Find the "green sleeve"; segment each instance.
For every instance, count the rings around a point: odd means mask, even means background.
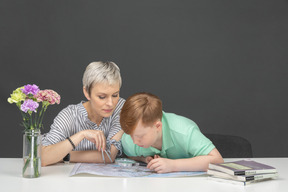
[[[121,140],[123,151],[127,156],[137,156],[136,149],[135,150],[136,145],[134,144],[132,139],[131,136],[124,133],[121,139]]]
[[[188,148],[189,154],[190,154],[195,157],[196,156],[204,155],[208,155],[215,147],[211,141],[206,137],[203,135],[199,129],[195,129],[195,128],[190,132],[188,144]]]

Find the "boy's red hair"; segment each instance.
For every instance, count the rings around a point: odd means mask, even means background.
[[[143,92],[141,93],[137,93],[129,97],[124,104],[120,114],[120,123],[123,130],[126,134],[132,134],[136,127],[137,123],[141,120],[143,125],[148,126],[152,124],[158,120],[158,119],[162,120],[162,102],[157,96],[150,93]]]

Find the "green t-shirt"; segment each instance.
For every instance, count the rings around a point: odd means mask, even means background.
[[[171,159],[190,158],[197,156],[209,154],[211,150],[215,148],[211,141],[202,134],[199,129],[195,122],[187,118],[171,113],[167,113],[163,112],[162,123],[162,149],[161,151],[153,147],[145,148],[140,147],[134,143],[130,135],[124,134],[123,135],[121,140],[124,153],[128,156],[152,156],[156,154],[160,155],[162,157]]]

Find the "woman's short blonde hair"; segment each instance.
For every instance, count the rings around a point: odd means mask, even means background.
[[[157,120],[162,119],[162,102],[159,97],[150,93],[143,92],[141,93],[137,93],[129,97],[124,104],[121,111],[120,116],[120,123],[123,131],[127,134],[132,134],[136,127],[139,121],[143,121],[141,123],[146,126],[149,126],[156,122]]]
[[[110,85],[119,83],[120,88],[122,84],[122,81],[119,67],[113,62],[109,61],[105,62],[99,61],[96,62],[93,62],[88,65],[83,75],[83,80],[82,78],[83,85],[88,93],[90,95],[93,85],[99,83],[107,83]]]

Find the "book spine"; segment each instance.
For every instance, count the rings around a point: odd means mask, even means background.
[[[246,176],[246,181],[251,181],[255,180],[255,177],[253,176],[248,176],[247,178]],[[263,177],[262,176],[262,178],[263,178]],[[260,178],[259,177],[259,179],[260,179]]]
[[[270,174],[267,174],[263,175],[258,175],[250,176],[246,176],[246,181],[253,181],[262,180],[270,178],[273,178],[273,176],[276,177],[276,175],[271,176]]]
[[[245,171],[245,175],[254,175],[261,172],[258,172],[254,170],[255,171]]]
[[[268,171],[266,170],[247,170],[249,171],[245,170],[247,171],[236,171],[235,170],[234,175],[239,176],[244,175],[248,176],[247,175],[249,176],[250,175],[263,174],[274,173],[278,172],[275,170],[271,170],[273,171],[269,170]]]
[[[236,171],[235,170],[234,175],[246,175],[246,172],[244,171]]]

